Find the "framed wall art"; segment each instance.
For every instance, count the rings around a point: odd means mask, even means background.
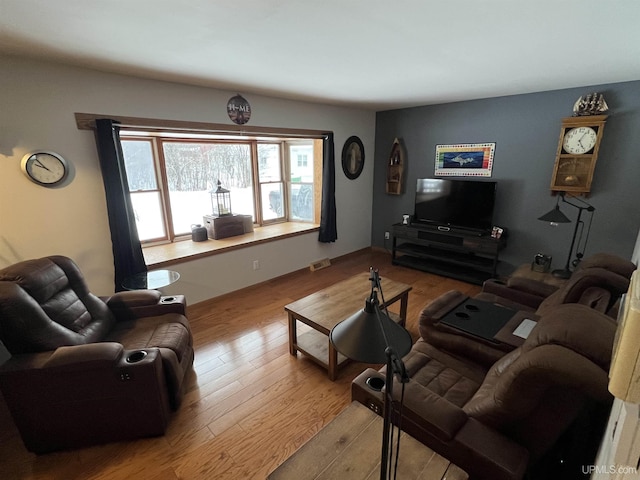
[[[495,147],[495,143],[482,143],[474,144],[436,145],[435,172],[435,176],[466,176],[489,177],[492,175],[492,169]]]
[[[342,166],[345,176],[350,179],[353,180],[359,177],[363,170],[365,157],[364,147],[362,141],[356,136],[350,136],[344,144],[342,151]]]

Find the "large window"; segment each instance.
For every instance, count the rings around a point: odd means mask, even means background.
[[[217,182],[230,191],[232,212],[238,215],[250,215],[257,225],[288,221],[317,222],[321,176],[319,162],[322,142],[314,139],[247,138],[237,139],[230,137],[199,135],[186,136],[122,130],[121,140],[139,237],[142,242],[169,241],[189,235],[193,224],[202,224],[204,215],[212,214],[210,191],[217,189]]]

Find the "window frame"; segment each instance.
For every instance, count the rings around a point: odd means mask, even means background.
[[[167,191],[165,187],[165,177],[160,173],[162,166],[159,161],[159,157],[158,146],[155,138],[146,136],[142,137],[127,137],[128,140],[145,142],[149,143],[151,152],[153,157],[154,174],[156,182],[156,189],[129,191],[130,196],[142,193],[157,192],[158,194],[161,210],[162,228],[164,235],[159,237],[151,238],[144,242],[149,243],[163,241],[169,238],[169,225],[172,218],[167,216],[167,211],[164,207]]]
[[[160,199],[165,231],[165,237],[141,240],[143,246],[179,241],[190,238],[189,233],[174,232],[173,216],[171,206],[171,197],[168,183],[164,143],[201,143],[221,144],[225,143],[248,144],[251,158],[251,167],[253,194],[254,223],[257,227],[293,221],[302,223],[319,224],[320,198],[319,193],[322,187],[322,165],[318,169],[317,161],[322,159],[322,144],[317,135],[307,136],[293,136],[289,134],[273,135],[254,135],[224,134],[209,132],[186,132],[167,129],[152,129],[134,126],[122,126],[120,132],[121,142],[129,140],[136,141],[145,140],[151,142],[157,181],[160,192]],[[292,184],[288,157],[291,144],[311,143],[314,154],[313,192],[315,192],[313,200],[313,219],[310,221],[299,219],[292,220],[293,215],[290,194]],[[280,170],[280,182],[260,182],[257,150],[259,144],[278,144],[280,152],[279,166]],[[262,187],[270,183],[282,183],[283,216],[265,220],[262,209]]]

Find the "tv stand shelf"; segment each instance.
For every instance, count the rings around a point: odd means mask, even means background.
[[[506,245],[506,239],[504,234],[499,240],[488,235],[480,235],[474,232],[440,229],[428,226],[396,224],[393,229],[392,263],[466,281],[470,283],[481,284],[489,278],[496,277],[499,253]]]

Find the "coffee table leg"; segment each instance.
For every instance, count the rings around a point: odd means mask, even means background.
[[[406,327],[406,321],[408,302],[408,292],[401,296],[400,315],[400,320],[399,324],[404,327],[405,325]]]
[[[294,316],[290,313],[288,314],[289,334],[289,351],[292,356],[297,356],[297,351],[296,347],[297,343],[296,320]]]
[[[331,381],[335,380],[337,376],[337,352],[330,340],[329,339],[328,345],[329,343],[328,358],[328,376]]]

